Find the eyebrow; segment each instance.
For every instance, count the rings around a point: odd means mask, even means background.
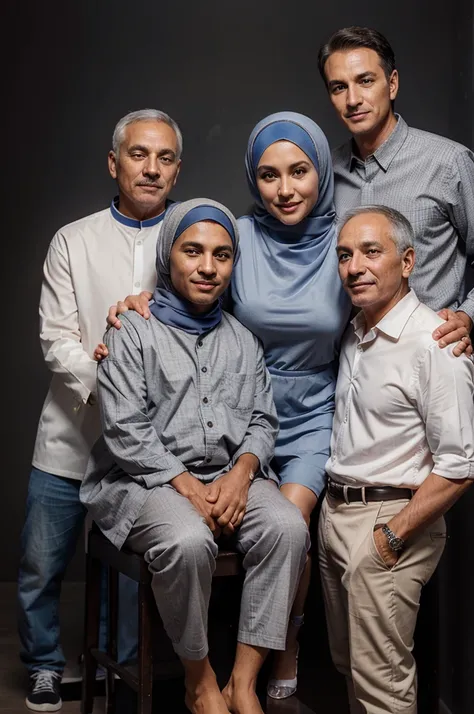
[[[127,150],[130,154],[133,151],[140,151],[144,153],[150,153],[149,147],[143,145],[135,144],[128,148]],[[158,156],[160,157],[168,154],[174,157],[176,156],[175,152],[169,148],[165,148],[158,152]]]
[[[375,76],[375,73],[372,71],[367,71],[356,75],[355,79],[356,81],[360,81],[362,79]],[[330,88],[339,84],[343,84],[347,83],[343,80],[335,79],[329,82],[328,85]]]
[[[195,241],[185,241],[181,246],[181,250],[188,247],[192,247],[197,249],[202,250],[203,244],[199,242]],[[225,245],[217,246],[213,251],[213,253],[220,252],[225,250],[229,251],[233,254],[233,246],[227,244]]]
[[[367,240],[360,243],[360,247],[368,249],[374,247],[378,248],[383,249],[383,245],[379,242],[374,240]],[[337,252],[352,252],[351,249],[346,247],[342,244],[338,244],[336,248]]]
[[[313,164],[310,162],[303,159],[302,160],[292,163],[288,169],[293,170],[299,166],[304,165],[309,167]],[[263,165],[258,167],[258,172],[263,171],[274,170],[275,167],[273,167],[269,165]]]

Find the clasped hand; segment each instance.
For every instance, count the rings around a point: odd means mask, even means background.
[[[210,484],[204,484],[198,479],[186,472],[176,477],[171,482],[178,492],[187,498],[204,519],[216,539],[222,532],[230,536],[241,523],[245,513],[250,482],[248,469],[237,464],[225,474]]]

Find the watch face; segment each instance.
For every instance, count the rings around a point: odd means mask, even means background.
[[[397,537],[395,537],[391,539],[389,543],[391,548],[396,551],[400,550],[402,549],[404,544],[402,539]]]
[[[395,535],[388,527],[389,526],[384,525],[382,529],[387,538],[389,546],[393,551],[397,552],[402,550],[404,546],[404,541],[400,538]]]

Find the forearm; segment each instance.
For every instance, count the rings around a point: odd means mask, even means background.
[[[40,325],[40,340],[46,364],[51,371],[60,376],[65,385],[72,391],[78,400],[86,403],[91,393],[96,393],[96,374],[97,364],[84,349],[79,321],[79,311],[69,263],[69,254],[61,235],[57,234],[53,240],[44,265],[44,276],[39,307]]]
[[[201,483],[193,476],[188,471],[184,471],[176,476],[170,481],[170,485],[174,487],[179,494],[187,498],[196,491],[196,482]]]
[[[71,338],[62,338],[54,341],[46,340],[42,334],[41,339],[46,364],[52,373],[60,375],[63,382],[74,394],[79,401],[86,403],[91,393],[95,396],[97,392],[96,380],[97,376],[97,362],[90,357],[83,348],[82,343]]]
[[[259,459],[256,455],[252,453],[247,452],[242,454],[237,458],[234,468],[238,468],[245,476],[247,478],[253,477],[260,469],[260,463]]]
[[[452,480],[439,476],[432,472],[419,488],[410,501],[400,512],[389,521],[387,525],[396,535],[404,540],[408,540],[418,532],[423,530],[443,515],[460,497],[469,487],[472,483],[471,479]]]

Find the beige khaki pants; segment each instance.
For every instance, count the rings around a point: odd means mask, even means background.
[[[387,522],[407,504],[407,500],[347,504],[327,495],[322,506],[318,535],[320,566],[331,652],[335,666],[346,677],[352,714],[376,714],[402,712],[406,714],[416,714],[416,666],[412,653],[414,632],[422,588],[433,574],[444,549],[446,534],[445,523],[443,517],[411,540],[392,569],[387,567],[375,547],[373,533],[376,524]]]

